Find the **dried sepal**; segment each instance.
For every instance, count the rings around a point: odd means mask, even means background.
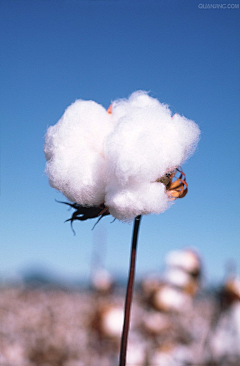
[[[186,176],[183,171],[179,168],[175,168],[174,170],[168,173],[167,173],[162,177],[156,180],[156,182],[160,182],[162,183],[166,186],[166,190],[170,200],[174,200],[178,198],[182,198],[187,194],[188,190],[188,185],[186,181]]]
[[[84,206],[77,203],[71,203],[59,201],[57,201],[57,202],[65,204],[76,210],[72,214],[71,218],[68,219],[64,222],[70,222],[72,227],[73,220],[74,221],[78,220],[80,221],[84,221],[89,219],[98,218],[98,219],[93,228],[94,228],[97,223],[105,216],[110,214],[108,208],[103,204],[101,204],[97,206]]]

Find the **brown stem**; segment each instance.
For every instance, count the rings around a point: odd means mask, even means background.
[[[126,360],[127,346],[129,329],[130,317],[132,298],[134,281],[135,273],[136,255],[137,247],[137,240],[141,218],[141,216],[140,215],[135,218],[134,224],[134,228],[132,240],[132,244],[131,253],[129,273],[128,279],[127,290],[125,300],[124,321],[121,340],[120,357],[119,362],[119,366],[125,366],[126,364]]]

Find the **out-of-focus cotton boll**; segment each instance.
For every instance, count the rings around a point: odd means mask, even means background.
[[[200,261],[197,254],[194,251],[190,250],[181,250],[179,251],[172,251],[167,255],[166,260],[166,264],[170,267],[179,267],[186,271],[190,273],[194,272],[200,269]]]
[[[185,294],[178,290],[167,286],[166,286],[162,288],[161,288],[155,293],[154,298],[154,304],[156,308],[162,311],[172,311],[183,312],[189,310],[191,306],[191,299],[189,295]]]
[[[64,114],[57,124],[49,128],[46,135],[45,146],[44,150],[47,161],[46,171],[48,175],[51,186],[61,191],[70,201],[78,203],[82,205],[97,205],[104,202],[105,194],[105,183],[107,174],[103,148],[103,140],[110,131],[113,125],[110,116],[102,106],[92,101],[78,100],[66,109]]]
[[[170,284],[178,287],[183,288],[187,286],[191,280],[191,277],[185,272],[179,269],[175,268],[170,268],[172,269],[168,269],[165,274],[165,280]]]
[[[110,273],[104,269],[99,269],[101,270],[96,271],[93,276],[92,281],[93,286],[95,290],[102,292],[106,292],[110,291],[113,285],[113,279]]]
[[[122,308],[116,307],[112,307],[104,314],[103,321],[103,329],[106,335],[113,337],[120,336],[121,334],[123,323],[123,312]]]

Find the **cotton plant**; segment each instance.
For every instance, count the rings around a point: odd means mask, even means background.
[[[125,314],[120,355],[120,366],[126,365],[126,352],[132,293],[134,279],[136,250],[138,233],[141,217],[152,213],[159,214],[169,208],[176,198],[181,198],[185,196],[188,190],[186,178],[180,167],[194,152],[199,141],[200,131],[196,123],[178,114],[173,115],[168,105],[161,103],[144,91],[136,91],[127,99],[119,99],[112,102],[108,110],[94,101],[78,100],[68,107],[59,121],[53,126],[49,127],[46,134],[44,150],[47,162],[46,169],[50,185],[64,194],[69,201],[68,205],[75,209],[70,221],[78,220],[82,221],[91,218],[101,218],[106,215],[111,215],[116,219],[127,222],[134,220],[130,267],[125,306]]]

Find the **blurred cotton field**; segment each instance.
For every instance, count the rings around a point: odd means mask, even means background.
[[[94,101],[78,100],[68,107],[60,120],[53,126],[49,127],[46,134],[44,151],[47,160],[46,171],[51,186],[62,192],[71,202],[75,202],[83,206],[95,206],[104,204],[115,218],[126,221],[140,215],[152,213],[158,214],[166,210],[170,206],[171,201],[160,178],[182,164],[194,151],[199,139],[200,132],[196,123],[177,114],[172,115],[168,106],[153,98],[143,91],[136,91],[129,98],[113,101],[108,111]]]
[[[240,279],[230,276],[215,289],[206,288],[203,279],[203,260],[198,252],[190,248],[186,249],[171,251],[166,257],[164,270],[160,273],[149,274],[136,283],[133,304],[127,356],[127,365],[136,366],[240,366]],[[28,285],[12,286],[5,284],[0,287],[0,366],[111,366],[118,365],[118,358],[123,318],[123,308],[125,287],[121,286],[113,276],[104,269],[95,270],[88,286],[73,289],[52,284],[45,286]]]

